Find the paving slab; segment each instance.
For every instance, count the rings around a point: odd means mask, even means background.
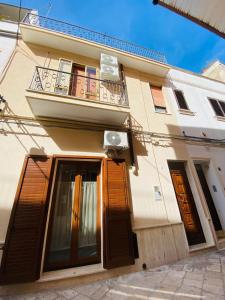
[[[57,289],[57,287],[40,292],[34,293],[16,295],[0,296],[0,300],[78,300],[122,300],[126,299],[155,300],[163,300],[167,299],[178,300],[225,300],[225,250],[213,251],[190,257],[172,264],[116,277],[111,279],[103,280],[90,284],[69,287]]]

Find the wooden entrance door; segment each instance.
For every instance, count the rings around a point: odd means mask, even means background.
[[[49,230],[45,264],[45,270],[51,270],[69,267],[91,264],[100,262],[100,228],[99,195],[99,178],[100,166],[98,162],[65,161],[59,160],[57,166],[56,178],[54,186]]]
[[[85,88],[86,83],[85,72],[85,66],[81,66],[74,64],[72,66],[72,72],[71,79],[69,95],[77,97],[82,98],[86,97],[85,96],[85,92],[86,86]]]
[[[203,243],[206,241],[204,236],[199,217],[189,183],[186,173],[185,166],[183,162],[170,162],[168,163],[173,184],[182,220],[183,221],[189,245],[193,245]]]
[[[203,170],[201,164],[195,164],[195,166],[199,179],[204,195],[208,206],[213,223],[216,231],[222,230],[222,228],[217,211],[215,207],[213,199],[207,183]]]

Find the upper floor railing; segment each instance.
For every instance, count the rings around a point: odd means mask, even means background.
[[[121,51],[152,60],[164,63],[167,63],[164,55],[156,51],[125,41],[119,39],[111,36],[96,32],[92,30],[86,29],[79,26],[70,24],[65,22],[37,15],[28,13],[24,19],[23,23],[41,27],[50,30],[81,38],[82,39],[94,42],[112,48],[117,49]]]
[[[128,107],[128,100],[126,96],[124,82],[115,82],[97,79],[94,75],[91,77],[80,75],[73,73],[64,72],[52,69],[40,67],[36,67],[35,71],[30,87],[30,89],[34,91],[45,92],[54,94],[58,95],[75,97],[76,98],[88,100],[107,104],[123,106],[124,107]]]

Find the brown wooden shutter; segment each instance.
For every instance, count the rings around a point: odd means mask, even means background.
[[[160,107],[166,108],[166,106],[162,91],[162,87],[161,87],[150,85],[152,94],[153,100],[155,106]]]
[[[125,160],[112,160],[106,159],[104,162],[104,223],[103,227],[104,245],[104,268],[108,269],[110,268],[127,265],[134,264],[132,236],[130,215],[129,202],[129,195]]]
[[[45,156],[35,156],[31,157],[26,157],[19,184],[7,234],[5,247],[4,248],[0,276],[0,281],[3,283],[16,283],[20,282],[33,281],[39,278],[41,254],[42,250],[43,236],[45,225],[47,209],[47,198],[49,178],[51,169],[52,159]]]

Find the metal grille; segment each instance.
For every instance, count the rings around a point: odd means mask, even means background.
[[[152,60],[157,61],[164,63],[167,63],[166,59],[164,55],[156,51],[143,47],[137,45],[129,42],[118,39],[117,38],[100,33],[74,25],[68,23],[53,19],[40,16],[34,14],[28,13],[24,19],[23,23],[41,27],[50,30],[81,38],[82,39],[94,42],[100,44],[104,45],[111,48],[118,49],[124,52],[133,54],[142,57]]]
[[[111,81],[101,80],[94,77],[90,77],[78,75],[73,73],[62,72],[57,70],[39,67],[36,68],[30,87],[31,90],[50,93],[59,95],[70,96],[103,103],[107,104],[123,106],[128,108],[128,101],[125,92],[124,82],[120,82],[116,83]]]

